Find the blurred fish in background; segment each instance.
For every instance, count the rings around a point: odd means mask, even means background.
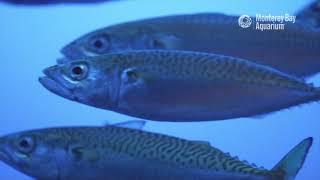
[[[294,148],[275,166],[270,170],[249,163],[222,151],[208,144],[140,130],[110,125],[105,127],[73,127],[51,128],[14,133],[0,138],[0,159],[9,165],[26,174],[37,179],[54,180],[150,180],[268,180],[294,180],[304,163],[313,142],[313,138],[307,138]],[[259,153],[262,157],[267,155]],[[272,142],[269,147],[272,148]]]
[[[0,2],[3,2],[18,5],[45,5],[58,4],[69,3],[67,4],[74,3],[100,3],[105,2],[118,1],[120,0],[0,0]]]
[[[219,54],[237,57],[249,60],[253,62],[269,66],[289,74],[301,77],[310,76],[320,71],[320,33],[308,27],[302,22],[286,23],[284,31],[265,31],[263,32],[256,30],[256,25],[246,29],[240,27],[238,23],[239,16],[230,16],[222,14],[212,13],[203,13],[201,14],[188,14],[172,16],[168,16],[130,22],[103,28],[89,33],[77,39],[64,47],[61,51],[66,58],[58,60],[61,62],[79,58],[129,50],[145,50],[156,49],[175,50],[196,51]]]
[[[297,13],[297,19],[298,19],[309,25],[314,28],[320,28],[320,0],[316,0]]]

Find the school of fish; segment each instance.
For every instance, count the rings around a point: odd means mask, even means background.
[[[238,24],[239,17],[215,13],[184,14],[152,18],[118,24],[89,32],[66,45],[61,50],[63,57],[58,59],[56,64],[43,70],[44,75],[38,80],[47,90],[66,99],[86,105],[152,121],[184,122],[214,121],[259,116],[320,100],[320,88],[303,80],[320,72],[320,10],[320,2],[316,0],[298,12],[294,23],[286,25],[285,31],[258,31],[253,28],[242,29]],[[123,180],[283,180],[294,180],[304,163],[313,142],[313,137],[305,139],[295,147],[270,170],[249,163],[213,147],[209,142],[189,140],[143,130],[146,122],[138,120],[100,126],[46,128],[19,132],[0,137],[0,160],[30,177],[41,180],[104,180],[108,179]],[[24,1],[14,0],[1,0],[8,3],[23,5],[44,5],[66,3],[87,3],[105,2],[109,0],[28,0]]]

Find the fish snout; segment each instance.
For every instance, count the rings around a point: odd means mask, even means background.
[[[50,66],[52,67],[45,68],[42,72],[45,76],[39,78],[39,82],[44,85],[46,85],[48,81],[54,81],[56,80],[57,72],[57,67],[55,66]]]
[[[5,163],[9,163],[13,160],[12,159],[8,152],[8,144],[5,138],[0,138],[0,161],[7,162]]]
[[[54,78],[57,71],[57,67],[56,66],[53,66],[46,68],[42,71],[43,73],[44,74],[50,78]]]
[[[11,162],[11,158],[8,154],[6,150],[5,152],[5,150],[1,148],[0,151],[0,161],[7,162],[5,163]]]
[[[64,64],[70,62],[71,60],[67,58],[63,57],[59,58],[56,59],[57,64]]]
[[[85,57],[84,53],[81,50],[76,43],[73,42],[66,46],[61,49],[60,52],[62,54],[65,56],[64,60],[74,60],[79,59]]]
[[[68,87],[68,83],[64,80],[58,68],[60,67],[56,66],[51,66],[53,67],[49,67],[43,70],[43,73],[47,76],[41,77],[40,76],[39,81],[46,89],[55,94],[71,100],[74,100],[74,96],[71,91],[72,87]]]

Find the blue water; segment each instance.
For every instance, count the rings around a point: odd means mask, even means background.
[[[129,0],[121,2],[89,5],[64,5],[45,7],[17,7],[4,4],[0,4],[0,110],[1,116],[0,135],[19,131],[45,127],[81,125],[103,125],[106,121],[115,122],[129,120],[133,118],[115,113],[90,107],[66,100],[51,93],[41,86],[37,80],[42,74],[42,69],[55,63],[55,58],[60,57],[59,51],[62,46],[80,35],[98,28],[117,23],[143,18],[182,13],[205,12],[221,12],[231,14],[275,14],[293,13],[311,1],[307,0],[297,0],[265,1],[240,0],[236,1],[228,0],[223,1],[213,0]],[[315,180],[320,179],[319,163],[320,131],[319,113],[320,103],[312,103],[275,113],[259,118],[246,118],[229,121],[193,123],[168,123],[152,122],[148,123],[146,129],[150,131],[159,132],[189,139],[210,141],[212,145],[248,161],[267,168],[271,168],[292,148],[304,138],[313,136],[315,141],[304,166],[298,175],[297,180]],[[24,180],[31,179],[0,162],[0,180]],[[320,75],[309,80],[320,87]]]

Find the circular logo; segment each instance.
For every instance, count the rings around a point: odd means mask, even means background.
[[[244,28],[248,28],[250,27],[252,23],[252,18],[251,20],[250,16],[246,15],[243,15],[239,17],[238,22],[240,27]]]

